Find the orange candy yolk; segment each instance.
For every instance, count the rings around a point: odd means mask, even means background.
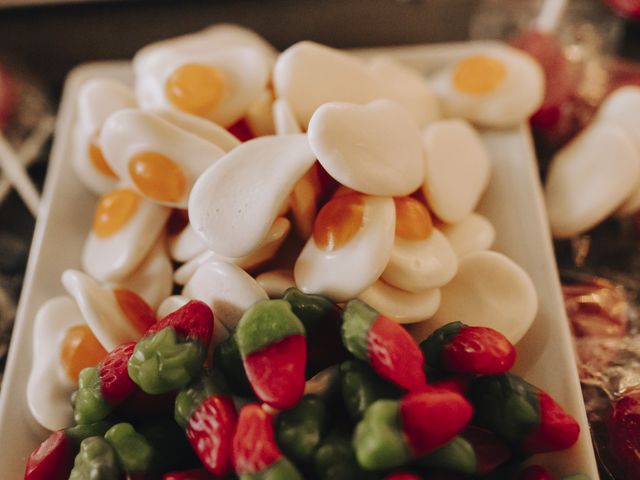
[[[453,82],[455,89],[463,93],[470,94],[486,94],[491,92],[497,88],[505,79],[507,72],[505,65],[499,60],[485,55],[468,56],[457,65],[453,75]]]
[[[220,101],[224,93],[224,80],[215,68],[207,65],[195,63],[190,63],[181,66],[174,71],[168,78],[165,85],[165,92],[170,102],[178,109],[195,115],[206,116]]]
[[[187,188],[187,183],[184,172],[178,164],[171,159],[159,153],[150,151],[144,151],[134,155],[129,161],[128,167],[130,175],[133,181],[140,190],[145,195],[156,200],[168,202],[175,202],[181,199],[185,195]]]
[[[425,205],[415,198],[409,197],[395,197],[394,200],[396,211],[396,236],[406,240],[423,240],[428,238],[431,234],[433,230],[433,226],[430,214]]]
[[[117,189],[102,197],[99,201],[94,212],[93,230],[98,237],[104,238],[112,235],[124,227],[127,223],[136,213],[140,200],[140,196],[132,190],[128,189]]]
[[[130,322],[142,335],[156,320],[155,314],[151,308],[141,297],[131,290],[125,289],[114,289],[113,293],[120,308]]]
[[[102,346],[87,325],[77,325],[68,329],[61,345],[60,356],[61,363],[67,375],[71,380],[76,381],[81,370],[88,367],[93,367],[106,357],[107,352]]]
[[[364,200],[361,194],[354,193],[340,196],[331,200],[321,209],[316,218],[313,231],[313,237],[317,246],[323,250],[329,252],[338,249],[346,244],[362,227],[364,214]]]
[[[97,134],[90,139],[88,150],[89,159],[91,163],[97,171],[108,177],[113,178],[117,178],[117,176],[110,167],[106,161],[103,154],[101,149],[97,144]]]
[[[313,224],[321,191],[320,180],[318,174],[318,163],[316,162],[308,172],[298,181],[293,190],[290,197],[290,205],[299,230],[304,238],[308,238],[313,230]]]

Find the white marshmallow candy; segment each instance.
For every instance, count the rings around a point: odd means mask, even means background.
[[[189,216],[192,227],[203,239],[209,248],[220,255],[237,258],[249,255],[261,245],[275,221],[282,206],[298,181],[314,163],[315,157],[309,146],[305,135],[262,136],[247,142],[230,152],[203,173],[195,184],[189,200]]]
[[[475,129],[464,120],[456,119],[436,122],[429,125],[423,132],[423,141],[425,160],[423,192],[432,211],[442,220],[447,223],[457,223],[470,214],[475,208],[488,184],[491,171],[491,163],[487,150]]]
[[[408,324],[419,322],[429,319],[437,310],[440,304],[441,296],[440,290],[435,288],[418,292],[409,292],[396,288],[382,280],[378,280],[358,296],[358,297],[383,315],[394,320],[399,323]]]
[[[640,180],[640,155],[630,135],[616,125],[596,121],[556,154],[551,162],[545,185],[545,197],[547,210],[553,235],[558,238],[567,238],[584,232],[595,226],[616,210],[634,191]]]
[[[200,300],[206,303],[212,308],[215,318],[221,322],[229,332],[233,332],[237,324],[244,312],[257,302],[268,299],[268,295],[253,278],[238,266],[223,262],[212,261],[204,264],[196,271],[182,291],[182,295],[188,298]]]
[[[407,110],[399,104],[390,100],[379,100],[363,105],[335,102],[326,103],[316,110],[309,124],[308,133],[310,146],[320,163],[331,176],[343,185],[357,191],[371,195],[392,196],[409,195],[421,186],[424,175],[424,165],[421,136],[417,124]]]
[[[495,229],[489,220],[485,217],[476,213],[472,213],[458,223],[452,224],[444,224],[439,227],[441,231],[447,239],[457,256],[461,258],[468,254],[490,249],[495,239]]]

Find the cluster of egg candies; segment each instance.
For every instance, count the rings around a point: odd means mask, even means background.
[[[256,34],[235,26],[221,25],[190,35],[149,45],[134,57],[135,91],[111,79],[90,79],[78,91],[73,163],[79,179],[100,197],[82,257],[83,272],[68,269],[61,279],[70,296],[55,298],[42,306],[35,323],[34,365],[28,387],[28,402],[36,420],[52,431],[70,424],[71,410],[67,402],[81,367],[93,365],[119,343],[138,339],[149,323],[195,298],[210,304],[215,314],[214,345],[232,333],[242,313],[257,301],[280,296],[290,285],[340,302],[359,297],[385,315],[406,325],[419,341],[440,325],[452,320],[498,328],[515,344],[524,334],[536,314],[537,300],[532,282],[520,267],[500,253],[488,251],[496,235],[492,223],[474,211],[490,180],[491,159],[475,127],[504,128],[523,122],[540,104],[544,91],[542,69],[527,55],[506,46],[488,46],[475,54],[451,62],[429,79],[386,56],[364,59],[312,42],[299,42],[280,54]],[[57,365],[62,374],[50,374]]]
[[[550,164],[545,187],[546,202],[552,233],[556,238],[568,238],[588,231],[614,213],[621,216],[632,214],[640,210],[640,115],[640,87],[628,86],[617,89],[605,99],[591,123],[569,143],[556,153]]]

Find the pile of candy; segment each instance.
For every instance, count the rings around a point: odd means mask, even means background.
[[[499,467],[512,476],[525,455],[570,447],[578,437],[578,426],[548,395],[508,372],[516,358],[513,346],[527,331],[538,309],[534,286],[525,271],[506,256],[489,250],[496,234],[490,222],[474,211],[490,179],[491,160],[474,125],[499,128],[520,124],[539,107],[544,91],[542,70],[530,57],[512,48],[495,46],[454,61],[429,80],[386,56],[364,60],[312,42],[300,42],[280,54],[252,32],[226,25],[144,47],[134,58],[135,92],[111,79],[91,79],[79,89],[73,163],[79,178],[100,197],[81,259],[84,271],[65,271],[61,279],[70,296],[52,299],[39,310],[34,327],[34,357],[27,395],[33,417],[55,433],[30,457],[26,478],[112,478],[162,475],[167,479],[221,477],[233,471],[241,478],[420,478],[418,474],[394,472],[451,470],[474,476]],[[534,468],[521,478],[546,478]],[[198,472],[164,473],[198,465]]]
[[[380,314],[360,300],[350,300],[342,309],[328,299],[290,288],[281,299],[259,301],[242,315],[233,334],[208,355],[208,349],[215,327],[210,307],[194,299],[149,327],[139,341],[120,344],[93,367],[82,369],[73,401],[75,426],[55,431],[28,459],[25,479],[140,478],[188,479],[225,477],[233,472],[241,479],[344,479],[351,478],[420,479],[451,472],[481,476],[491,472],[511,478],[532,479],[552,478],[540,467],[521,471],[520,461],[528,455],[565,449],[576,443],[580,426],[548,395],[509,371],[515,362],[516,349],[501,333],[487,327],[471,327],[455,321],[438,329],[418,346],[402,325]],[[327,341],[320,350],[315,342],[321,330]],[[336,356],[344,359],[338,366]]]

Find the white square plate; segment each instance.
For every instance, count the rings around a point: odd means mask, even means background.
[[[547,391],[577,419],[582,429],[578,443],[572,449],[538,459],[560,475],[581,472],[596,480],[598,475],[576,369],[572,343],[561,292],[531,139],[527,128],[523,126],[512,130],[483,132],[483,137],[491,153],[494,166],[492,178],[479,210],[491,220],[497,232],[494,249],[504,253],[522,266],[533,279],[539,298],[539,311],[532,328],[518,346],[519,358],[516,369],[530,381]],[[26,457],[48,434],[35,423],[27,407],[26,386],[31,365],[33,320],[40,305],[48,299],[65,293],[60,282],[60,274],[67,268],[80,268],[80,255],[89,228],[96,199],[76,179],[70,162],[76,98],[79,86],[87,79],[98,76],[117,78],[130,83],[132,75],[128,62],[102,62],[77,67],[69,76],[65,85],[41,208],[38,218],[0,397],[0,470],[2,479],[22,479]],[[455,58],[483,47],[483,42],[362,50],[357,52],[364,57],[383,53],[416,68],[426,75]]]

